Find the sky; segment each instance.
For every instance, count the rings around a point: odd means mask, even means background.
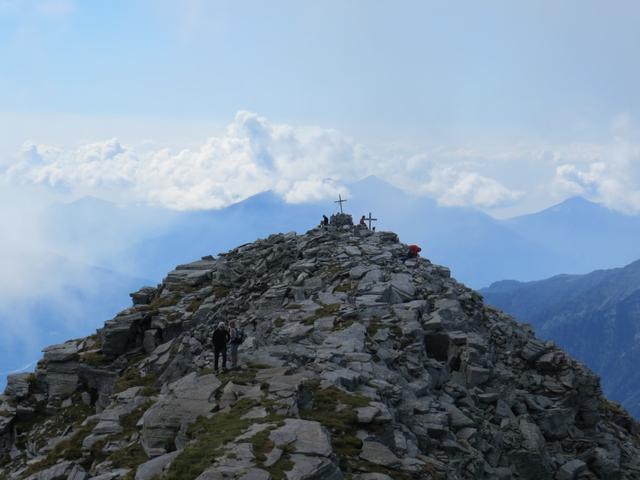
[[[0,0],[0,187],[67,196],[93,195],[119,202],[139,202],[181,210],[223,207],[265,189],[274,189],[292,202],[315,200],[342,192],[344,184],[373,173],[408,191],[436,198],[441,204],[474,207],[499,217],[538,210],[576,194],[628,213],[640,212],[640,94],[640,63],[635,60],[640,42],[640,4],[634,1],[459,1],[455,2],[328,0],[324,2],[180,0],[85,2],[74,0]]]

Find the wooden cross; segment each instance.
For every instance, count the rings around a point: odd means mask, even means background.
[[[372,228],[372,222],[379,220],[376,218],[372,218],[372,215],[370,211],[369,214],[368,218],[364,218],[369,222],[369,230],[373,229]]]
[[[348,200],[341,198],[341,194],[339,194],[339,199],[338,201],[334,201],[334,203],[339,203],[340,207],[340,212],[342,215],[343,211],[342,203],[343,203],[347,201]]]

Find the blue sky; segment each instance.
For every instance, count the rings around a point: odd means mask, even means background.
[[[321,164],[325,170],[317,172],[298,163],[289,167],[307,172],[304,178],[282,180],[282,169],[266,172],[271,181],[258,181],[253,189],[238,181],[238,191],[216,195],[217,189],[188,184],[188,201],[160,201],[173,208],[221,206],[249,191],[303,181],[334,179],[334,187],[319,188],[328,194],[358,173],[340,166],[366,150],[357,167],[362,173],[386,176],[405,189],[439,198],[443,203],[473,206],[500,216],[535,209],[578,193],[621,210],[635,212],[640,209],[636,167],[639,107],[640,63],[635,60],[640,42],[640,6],[637,2],[553,1],[520,2],[339,1],[148,1],[0,0],[0,153],[4,166],[24,162],[22,151],[34,144],[41,163],[78,170],[85,146],[116,139],[129,159],[113,164],[128,172],[132,163],[157,163],[160,149],[168,146],[174,154],[167,162],[185,161],[175,153],[187,149],[196,157],[213,137],[219,140],[214,162],[223,162],[229,152],[218,145],[229,141],[228,130],[237,125],[237,112],[252,112],[264,120],[269,141],[262,148],[271,151],[273,128],[292,128],[296,133],[296,147],[284,150],[287,158],[305,148],[304,162]],[[343,145],[330,155],[334,163],[315,159],[299,130],[308,127],[339,133],[344,140],[329,142],[328,150],[343,141],[350,146],[342,162]],[[24,168],[11,177],[85,194],[104,181],[52,176]],[[133,176],[124,181],[137,187],[139,199],[145,187]],[[255,144],[254,131],[244,128],[244,139]],[[193,190],[199,188],[204,194],[194,199]],[[280,152],[283,137],[276,135]]]

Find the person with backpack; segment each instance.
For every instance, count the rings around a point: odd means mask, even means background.
[[[238,361],[238,349],[244,340],[245,335],[243,330],[236,326],[236,321],[232,320],[230,323],[230,342],[231,360],[232,368],[236,368]]]
[[[217,326],[212,336],[212,341],[214,348],[214,355],[215,359],[214,364],[215,371],[218,372],[220,354],[222,356],[222,365],[223,371],[226,370],[227,358],[227,345],[230,339],[230,335],[224,322],[220,321]]]

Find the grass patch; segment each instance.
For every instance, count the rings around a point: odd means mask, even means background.
[[[187,307],[187,311],[193,313],[197,311],[199,309],[203,302],[202,300],[193,300]]]
[[[626,413],[621,405],[616,402],[606,399],[602,399],[600,405],[600,410],[606,413],[609,413],[618,416],[626,415]]]
[[[156,298],[149,304],[149,308],[153,310],[157,310],[161,308],[168,307],[176,305],[179,300],[179,296],[174,294],[166,296]]]
[[[91,366],[102,366],[110,364],[111,360],[100,351],[95,350],[87,352],[80,353],[79,358],[80,362],[84,363]]]
[[[310,316],[304,319],[303,322],[306,325],[313,325],[315,322],[317,320],[324,317],[334,316],[340,309],[342,305],[341,303],[325,305],[318,309]]]
[[[321,277],[332,279],[342,274],[345,274],[344,268],[337,264],[330,264],[323,269],[321,273]]]
[[[357,290],[357,284],[356,282],[348,281],[344,281],[334,288],[334,293],[337,292],[351,294],[356,292]]]
[[[86,426],[80,426],[76,431],[71,438],[62,441],[56,445],[46,458],[28,467],[24,474],[27,477],[32,474],[50,467],[63,460],[78,460],[83,458],[81,447],[84,439],[93,429],[98,421],[87,422]]]
[[[123,428],[121,435],[125,436],[129,436],[137,432],[137,427],[136,425],[146,411],[148,409],[152,406],[154,402],[149,400],[144,403],[132,411],[131,413],[120,418],[120,423]]]
[[[370,320],[368,325],[367,328],[367,332],[368,336],[372,337],[376,335],[376,334],[383,326],[383,324],[380,318],[376,316],[373,316]]]
[[[260,369],[269,368],[268,366],[249,362],[245,368],[241,368],[229,370],[217,374],[218,379],[223,383],[230,382],[240,385],[249,385],[255,382],[256,375]]]
[[[255,400],[241,399],[233,405],[229,412],[220,412],[209,418],[200,417],[188,430],[188,435],[193,441],[188,444],[181,454],[177,456],[164,476],[164,480],[191,480],[196,478],[222,455],[224,445],[233,440],[249,427],[254,420],[240,418],[252,408],[258,404]]]
[[[109,458],[115,468],[131,468],[134,473],[135,473],[137,466],[149,460],[141,445],[137,442],[134,442],[112,454]]]
[[[270,440],[269,436],[271,431],[268,428],[256,434],[252,439],[251,437],[251,441],[253,452],[255,457],[258,462],[263,463],[267,458],[267,454],[271,452],[275,446],[274,442]]]
[[[384,328],[388,328],[391,335],[399,339],[403,336],[402,329],[398,325],[394,324],[388,324],[383,322],[381,318],[375,316],[370,319],[369,324],[367,327],[367,333],[369,337],[374,337],[378,331]]]
[[[118,379],[115,384],[115,389],[114,393],[119,393],[126,390],[131,387],[140,386],[145,388],[147,392],[154,392],[158,390],[155,387],[157,380],[157,375],[149,373],[143,376],[140,371],[136,366],[129,366]]]
[[[355,323],[358,319],[358,315],[354,312],[340,317],[334,322],[334,326],[333,330],[335,331],[339,330],[343,330],[349,327]]]
[[[264,465],[268,455],[275,447],[274,442],[269,439],[271,429],[265,429],[250,439],[252,445],[252,449],[259,467],[269,472],[273,480],[286,480],[286,472],[291,470],[294,465],[289,456],[291,452],[284,448],[282,456],[272,465],[268,467]]]
[[[17,442],[18,448],[26,448],[22,441],[32,442],[38,448],[42,447],[47,443],[50,438],[61,435],[66,428],[70,425],[78,425],[84,421],[88,416],[95,413],[94,408],[82,402],[80,394],[76,394],[72,397],[73,401],[71,407],[58,409],[54,415],[47,414],[46,403],[42,402],[35,405],[34,413],[26,420],[16,422],[15,426],[18,436],[21,440]]]
[[[218,285],[213,286],[213,294],[214,294],[216,298],[223,298],[229,295],[230,291],[231,290],[227,287],[223,285],[218,284]]]
[[[350,459],[357,458],[363,443],[356,436],[358,425],[356,408],[368,406],[370,401],[367,397],[347,393],[335,387],[320,389],[319,381],[305,382],[305,387],[312,395],[311,407],[300,411],[300,416],[305,419],[317,421],[327,428],[331,433],[332,443],[334,451],[340,460],[341,466],[348,467]]]

